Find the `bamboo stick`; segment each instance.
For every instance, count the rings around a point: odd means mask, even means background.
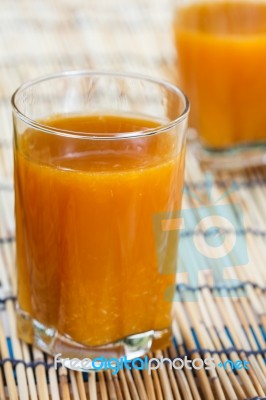
[[[68,384],[67,371],[65,367],[60,367],[59,370],[59,379],[60,389],[61,399],[67,400],[71,400],[70,391],[69,385]]]
[[[180,303],[176,303],[174,306],[174,314],[176,319],[179,324],[181,332],[185,340],[187,346],[189,350],[194,350],[196,346],[195,345],[193,337],[190,329],[188,324],[186,315]],[[196,373],[200,383],[200,390],[203,392],[204,396],[210,400],[214,400],[214,397],[208,378],[204,369],[200,369]],[[195,352],[192,358],[200,358],[199,352]]]
[[[131,393],[131,398],[134,400],[140,400],[139,394],[138,393],[133,379],[131,374],[129,370],[128,371],[126,368],[125,373],[126,378],[130,393]]]
[[[129,387],[128,389],[127,381],[125,375],[124,370],[120,370],[119,373],[119,377],[121,385],[122,392],[125,399],[126,400],[130,400],[131,397],[130,396]]]
[[[92,373],[89,373],[89,378],[88,382],[89,388],[89,396],[90,400],[97,400],[96,382],[96,377],[94,372],[90,372]],[[86,396],[84,392],[84,399],[86,399]],[[80,373],[80,375],[80,380],[82,377]]]
[[[49,384],[51,395],[52,400],[60,400],[60,397],[59,388],[57,375],[55,369],[52,367],[50,367],[48,371],[50,386]],[[53,360],[52,357],[48,357],[48,363],[51,364]]]
[[[14,304],[12,300],[7,300],[6,305],[7,313],[9,317],[9,325],[11,337],[12,347],[15,358],[21,360],[23,356],[22,355],[21,346],[16,334],[16,321],[15,317]],[[16,366],[17,379],[18,385],[18,392],[20,400],[25,400],[29,399],[29,394],[27,381],[26,376],[25,366],[21,363]]]
[[[166,369],[168,376],[170,386],[173,397],[176,400],[182,400],[180,392],[178,387],[177,382],[175,379],[174,373],[172,368],[170,368],[170,366],[166,361]],[[166,349],[165,351],[164,349],[163,354],[164,358],[169,358],[169,355]]]
[[[123,398],[121,388],[118,380],[117,375],[115,375],[111,378],[113,378],[114,385],[116,390],[117,398],[119,400],[123,400]]]
[[[101,371],[98,372],[99,382],[100,392],[101,396],[101,400],[108,400],[108,397],[106,385],[103,372]],[[125,399],[128,400],[128,398]]]
[[[114,384],[112,378],[111,372],[112,371],[108,370],[106,372],[105,370],[105,375],[108,391],[108,395],[109,393],[110,400],[118,400],[117,397]]]
[[[7,397],[6,396],[4,384],[3,380],[2,369],[0,372],[0,399],[2,400],[6,400]]]
[[[157,371],[156,370],[152,370],[152,374],[154,389],[156,397],[157,400],[163,400],[163,395]]]
[[[184,397],[188,400],[191,400],[192,396],[196,400],[200,400],[200,395],[192,371],[186,368],[185,371],[181,370],[176,370],[175,372],[177,379],[180,384],[180,388]],[[178,344],[178,350],[180,355],[183,356],[185,355],[185,350],[182,336],[177,324],[175,320],[173,322],[173,333],[176,340]],[[175,348],[172,343],[169,350],[172,358],[178,358],[177,352]]]
[[[167,374],[165,364],[161,364],[160,368],[158,369],[158,373],[160,380],[161,385],[163,394],[163,397],[169,399],[169,400],[173,400],[173,395],[171,390],[171,386],[169,381],[167,378]],[[162,357],[162,353],[161,351],[157,351],[156,353],[155,351],[155,356],[158,360],[159,359]]]
[[[37,384],[37,388],[38,396],[40,400],[49,400],[49,395],[47,382],[46,377],[46,373],[44,365],[41,364],[36,366],[35,371],[36,378]],[[37,349],[33,349],[33,354],[35,363],[39,361],[43,362],[44,361],[44,357],[40,350]]]
[[[145,370],[143,371],[143,375],[144,383],[148,399],[151,400],[156,400],[155,394],[155,390],[153,384],[151,376],[148,372],[149,371]]]
[[[32,400],[36,400],[38,399],[36,385],[35,383],[34,372],[33,368],[29,367],[28,366],[26,370],[27,378],[27,383],[28,381],[30,399]],[[22,355],[23,353],[22,359],[25,360],[26,363],[30,363],[31,360],[29,352],[28,345],[27,344],[23,342],[21,346],[22,346]]]
[[[144,384],[139,371],[134,369],[132,369],[132,376],[133,374],[135,384],[140,398],[140,400],[148,400],[148,399]]]
[[[6,362],[3,367],[4,372],[8,390],[9,397],[13,399],[13,400],[17,400],[18,399],[18,395],[15,381],[13,373],[12,366],[10,362]],[[4,330],[1,319],[0,322],[0,345],[1,359],[5,359],[9,358],[9,352],[7,347],[5,335]]]
[[[76,377],[78,389],[80,400],[86,400],[87,398],[86,393],[85,384],[83,380],[82,371],[81,373],[80,371],[76,373]],[[95,385],[95,393],[96,391],[96,383]],[[95,397],[97,400],[97,395]]]

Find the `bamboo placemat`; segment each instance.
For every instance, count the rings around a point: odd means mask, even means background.
[[[218,367],[211,371],[190,369],[171,370],[166,362],[162,369],[152,371],[150,376],[147,371],[120,371],[116,377],[108,371],[88,375],[61,368],[55,372],[52,359],[18,340],[16,333],[15,313],[16,276],[14,255],[15,239],[14,234],[12,160],[12,132],[10,95],[22,81],[48,73],[70,69],[103,69],[139,72],[176,81],[176,58],[171,35],[171,0],[137,0],[129,2],[122,0],[0,0],[0,283],[0,357],[0,399],[117,399],[167,399],[208,400],[266,398],[266,312],[266,213],[266,168],[258,168],[237,173],[218,173],[214,176],[204,173],[193,156],[188,152],[186,168],[186,181],[183,208],[188,209],[198,218],[197,207],[210,204],[214,213],[218,204],[226,205],[232,214],[236,215],[236,203],[243,212],[244,225],[237,229],[237,238],[244,238],[248,251],[249,262],[246,266],[237,264],[241,257],[241,250],[237,253],[225,269],[223,284],[215,278],[216,271],[212,268],[193,271],[198,281],[191,283],[185,269],[188,264],[198,268],[194,253],[180,253],[182,267],[178,275],[178,290],[174,310],[174,340],[172,346],[162,353],[158,352],[153,355],[173,358],[187,356],[191,359],[213,357],[217,366],[229,359],[234,362],[240,360],[249,362],[249,370]],[[194,232],[185,232],[181,238],[183,242],[191,240]],[[236,284],[228,286],[226,279],[234,279]],[[228,230],[224,235],[233,234]]]

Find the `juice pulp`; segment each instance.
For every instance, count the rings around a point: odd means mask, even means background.
[[[71,337],[75,341],[92,346],[103,345],[136,333],[170,328],[171,322],[171,302],[165,300],[165,290],[175,283],[175,273],[163,274],[159,272],[153,227],[153,214],[180,209],[184,159],[183,152],[176,154],[174,143],[176,136],[169,133],[122,140],[93,140],[69,138],[28,129],[16,145],[15,160],[18,284],[18,296],[20,308],[41,323]],[[153,128],[159,124],[153,121],[124,117],[100,116],[60,117],[45,122],[46,125],[69,131],[112,134]],[[176,254],[177,242],[171,251]]]
[[[180,84],[190,99],[191,105],[191,113],[190,126],[196,128],[203,142],[208,148],[221,149],[240,143],[266,141],[266,4],[258,1],[203,1],[179,9],[176,14],[174,26],[180,73]]]

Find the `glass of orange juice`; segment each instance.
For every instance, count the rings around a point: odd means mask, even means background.
[[[136,75],[74,71],[49,76],[25,83],[13,94],[15,183],[15,199],[18,283],[17,321],[19,337],[53,355],[60,354],[62,359],[112,357],[126,356],[130,359],[144,354],[151,348],[165,347],[171,338],[171,298],[164,296],[168,288],[175,285],[175,272],[178,235],[166,230],[159,245],[154,230],[154,218],[165,214],[169,216],[180,209],[184,171],[185,135],[189,106],[185,96],[175,85]],[[168,260],[174,264],[164,271],[158,259]]]
[[[178,61],[180,77],[180,86],[187,94],[191,103],[191,110],[189,126],[197,131],[201,145],[196,146],[198,156],[205,163],[215,168],[234,168],[248,166],[265,162],[266,144],[266,0],[185,0],[180,2],[175,12],[174,27],[175,41],[178,53]]]

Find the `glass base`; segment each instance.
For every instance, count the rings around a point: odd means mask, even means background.
[[[258,166],[266,164],[266,142],[258,144],[254,144],[238,145],[229,149],[222,150],[218,150],[210,148],[205,148],[200,142],[195,140],[190,142],[190,147],[193,153],[200,163],[203,168],[213,170],[234,170]]]
[[[17,318],[17,328],[19,338],[30,344],[34,345],[46,353],[57,358],[65,367],[86,372],[97,369],[92,362],[89,366],[87,362],[86,368],[82,368],[82,363],[76,364],[74,368],[71,364],[71,360],[76,359],[82,360],[87,359],[103,358],[107,360],[111,358],[120,359],[124,357],[129,361],[135,358],[142,357],[150,351],[157,350],[169,346],[172,335],[171,328],[158,331],[153,330],[128,336],[115,342],[100,346],[89,347],[76,342],[69,337],[61,334],[56,330],[46,326],[35,320],[27,313],[18,308],[16,309]]]

